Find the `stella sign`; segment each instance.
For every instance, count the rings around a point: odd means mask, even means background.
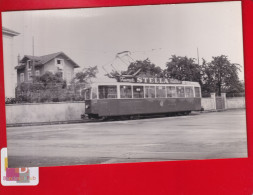
[[[181,84],[182,82],[178,80],[174,79],[162,78],[144,77],[127,77],[121,76],[117,78],[118,82],[124,82],[139,83],[156,84]]]

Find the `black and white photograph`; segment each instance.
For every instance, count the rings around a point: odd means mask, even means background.
[[[242,13],[240,1],[225,2],[174,4],[112,7],[17,11],[2,12],[2,24],[6,125],[7,137],[8,167],[35,167],[146,162],[186,160],[242,158],[248,158],[246,119],[243,48]]]

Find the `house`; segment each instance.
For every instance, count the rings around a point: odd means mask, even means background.
[[[10,98],[16,97],[15,96],[15,90],[16,72],[14,68],[15,67],[14,63],[14,59],[16,59],[14,56],[14,51],[13,51],[15,44],[13,40],[14,40],[14,37],[19,35],[20,33],[4,27],[2,27],[3,46],[3,50],[4,70],[4,75],[5,93],[5,97]]]
[[[18,85],[23,82],[32,82],[33,78],[33,75],[38,76],[42,75],[47,72],[58,73],[56,72],[61,73],[62,76],[65,81],[66,79],[67,85],[71,81],[74,75],[74,68],[78,68],[80,66],[77,64],[64,53],[62,52],[57,52],[59,53],[48,54],[50,55],[39,56],[35,56],[25,55],[19,62],[18,66],[14,67],[17,71],[17,81]]]

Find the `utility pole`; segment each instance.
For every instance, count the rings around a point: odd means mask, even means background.
[[[34,78],[35,74],[35,70],[34,57],[34,35],[32,38],[32,44],[33,54],[32,67],[32,78]]]
[[[199,52],[197,47],[197,54],[198,66],[199,64]]]

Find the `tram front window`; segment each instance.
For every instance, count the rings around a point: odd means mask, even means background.
[[[87,88],[89,89],[85,89],[85,100],[90,100],[91,92],[91,88]]]
[[[144,89],[143,88],[145,87],[141,86],[133,86],[133,97],[136,98],[144,98]]]
[[[117,86],[110,85],[112,86],[100,86],[98,87],[99,95],[99,99],[116,99],[117,97]]]
[[[200,92],[200,88],[199,87],[195,87],[195,97],[201,97]]]
[[[132,98],[132,87],[128,85],[121,85],[120,88],[120,98]]]
[[[97,87],[93,87],[92,90],[92,99],[97,99]]]

